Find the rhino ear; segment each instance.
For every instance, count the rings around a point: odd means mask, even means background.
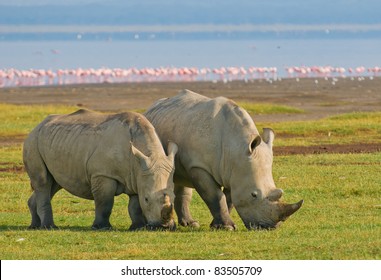
[[[131,143],[131,150],[134,156],[138,159],[143,170],[149,169],[150,165],[150,161],[149,157],[145,155],[139,150]]]
[[[267,145],[271,148],[272,148],[272,146],[275,136],[274,131],[270,128],[263,128],[263,136],[262,134],[263,139]]]
[[[254,150],[261,142],[262,141],[260,136],[258,134],[251,142],[249,146],[249,154],[252,154]]]
[[[176,154],[178,150],[178,146],[173,142],[169,141],[168,144],[167,148],[168,158],[172,161],[173,161]]]

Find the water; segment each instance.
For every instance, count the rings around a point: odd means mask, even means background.
[[[264,39],[260,40],[164,40],[106,41],[27,41],[23,42],[7,41],[0,42],[0,87],[58,84],[146,81],[222,80],[266,78],[317,76],[323,76],[319,73],[303,74],[295,72],[291,74],[286,72],[286,67],[299,66],[322,66],[343,67],[344,72],[331,72],[322,75],[334,76],[355,75],[381,75],[381,68],[377,74],[367,72],[368,68],[381,66],[381,39],[335,39],[331,40],[313,39],[306,40],[286,39]],[[208,74],[192,74],[186,75],[154,73],[153,75],[145,73],[126,73],[122,74],[105,72],[99,73],[67,72],[61,75],[59,69],[94,69],[105,68],[142,69],[148,67],[152,68],[165,67],[171,71],[172,67],[184,67],[209,68]],[[244,73],[233,74],[227,71],[224,75],[213,71],[213,69],[232,66],[245,67]],[[52,75],[30,73],[22,74],[16,71],[9,74],[11,68],[19,70],[38,69],[53,70]],[[275,73],[249,72],[250,67],[277,67]],[[360,72],[350,72],[352,68],[364,69]],[[1,71],[8,68],[7,72]]]
[[[258,66],[277,67],[282,70],[285,66],[304,65],[327,65],[347,67],[365,66],[370,67],[381,64],[381,40],[371,39],[361,40],[337,40],[267,40],[205,41],[201,40],[189,41],[121,41],[100,42],[94,41],[68,41],[4,42],[0,42],[0,68],[34,69],[85,68],[92,68],[109,67],[114,68],[175,66],[180,67],[184,66],[191,67]]]

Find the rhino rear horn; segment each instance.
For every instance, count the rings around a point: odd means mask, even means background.
[[[285,221],[288,217],[295,213],[296,211],[300,209],[300,208],[303,204],[304,200],[300,200],[299,202],[292,204],[282,204],[280,208],[280,217],[279,217],[281,221]]]
[[[164,193],[163,197],[164,195],[164,205],[166,206],[170,206],[171,204],[169,195],[166,193]]]
[[[277,201],[281,198],[283,194],[283,190],[278,188],[276,189],[275,189],[268,195],[268,199],[271,201]]]

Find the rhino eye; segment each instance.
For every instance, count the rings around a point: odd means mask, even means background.
[[[148,203],[148,199],[149,198],[145,197],[145,203]]]
[[[257,192],[255,191],[251,193],[252,197],[256,199],[257,197]]]

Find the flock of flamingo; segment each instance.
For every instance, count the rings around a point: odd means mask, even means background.
[[[26,70],[10,69],[0,69],[0,87],[38,86],[57,85],[86,84],[140,82],[200,81],[220,81],[227,82],[235,80],[242,80],[247,81],[257,79],[276,80],[282,75],[276,67],[252,67],[230,67],[208,68],[184,67],[134,68],[103,68],[95,69],[91,68],[85,69],[80,68],[74,69],[61,69],[55,70],[33,69]],[[381,76],[381,67],[377,66],[370,68],[360,66],[352,68],[325,66],[291,66],[284,69],[284,76],[287,78],[298,78],[314,77],[318,78],[337,77],[344,77]]]

